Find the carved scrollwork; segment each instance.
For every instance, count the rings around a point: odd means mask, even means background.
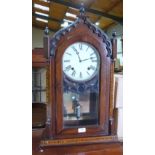
[[[102,30],[92,23],[85,14],[85,11],[83,5],[80,9],[80,15],[79,15],[77,20],[73,23],[68,26],[69,27],[63,28],[57,32],[55,34],[52,38],[50,42],[50,56],[54,56],[55,54],[56,47],[57,43],[61,38],[62,36],[67,35],[65,34],[69,32],[74,28],[76,28],[78,24],[82,23],[86,25],[87,25],[88,28],[95,34],[99,37],[102,38],[103,43],[105,43],[107,52],[107,57],[110,57],[112,60],[112,50],[111,43],[107,36],[103,31],[104,30]]]
[[[99,86],[99,76],[97,75],[92,79],[90,81],[84,82],[80,83],[82,82],[77,82],[69,80],[64,74],[63,80],[64,78],[63,84],[64,88],[63,86],[64,92],[68,92],[69,91],[75,93],[81,94],[86,91],[97,92],[98,92]]]

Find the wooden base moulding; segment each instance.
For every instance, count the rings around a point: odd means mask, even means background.
[[[45,146],[53,146],[68,145],[76,145],[85,144],[100,143],[116,142],[120,142],[117,136],[101,136],[99,137],[90,137],[80,138],[64,139],[47,140],[41,140],[40,146],[42,147]]]

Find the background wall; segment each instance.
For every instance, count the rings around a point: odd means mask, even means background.
[[[43,30],[42,30],[32,27],[32,49],[38,47],[38,48],[42,48],[43,46],[43,34],[44,34]]]
[[[123,34],[123,26],[119,24],[112,26],[108,28],[106,32],[109,37],[111,37],[113,32],[116,32],[117,37],[118,36],[122,36]]]
[[[43,46],[43,40],[44,30],[39,29],[34,27],[32,27],[32,49],[35,48],[42,48]],[[119,24],[118,25],[112,26],[109,28],[108,28],[106,32],[109,37],[111,38],[112,36],[112,32],[114,32],[114,30],[117,34],[117,36],[122,36],[123,32],[123,26]],[[52,35],[55,33],[51,32],[50,35]]]
[[[42,48],[43,46],[43,42],[44,30],[39,29],[34,27],[32,27],[32,49],[35,48]],[[52,31],[51,33],[50,31],[50,35],[53,35]]]

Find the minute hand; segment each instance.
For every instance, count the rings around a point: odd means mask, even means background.
[[[85,59],[81,60],[81,63],[83,61],[87,61],[87,60],[95,58],[96,57],[92,57]]]
[[[86,61],[90,59],[91,58],[89,58],[81,60],[81,62],[84,61]]]

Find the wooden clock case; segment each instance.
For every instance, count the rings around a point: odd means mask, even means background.
[[[107,144],[115,145],[119,146],[123,144],[118,139],[115,128],[115,122],[113,112],[114,109],[113,104],[114,95],[113,94],[113,86],[114,66],[114,62],[116,57],[117,49],[117,43],[114,34],[112,40],[109,40],[106,34],[101,30],[89,21],[84,12],[84,8],[81,8],[79,17],[74,23],[65,28],[60,30],[51,38],[49,37],[48,32],[48,28],[45,29],[44,43],[44,47],[45,57],[48,63],[48,74],[49,80],[48,82],[49,86],[48,93],[49,99],[49,103],[47,103],[47,112],[46,125],[44,129],[40,130],[35,136],[40,135],[39,142],[39,147],[41,148],[55,146],[59,146],[91,144],[103,143],[106,147]],[[99,121],[98,125],[82,126],[82,127],[86,128],[86,132],[82,133],[78,133],[78,128],[64,128],[63,123],[63,98],[62,100],[63,92],[63,86],[62,57],[65,50],[68,46],[78,41],[85,42],[90,44],[96,48],[99,53],[101,61],[100,65],[99,86],[100,93],[99,96],[99,112],[98,110],[99,117]]]

